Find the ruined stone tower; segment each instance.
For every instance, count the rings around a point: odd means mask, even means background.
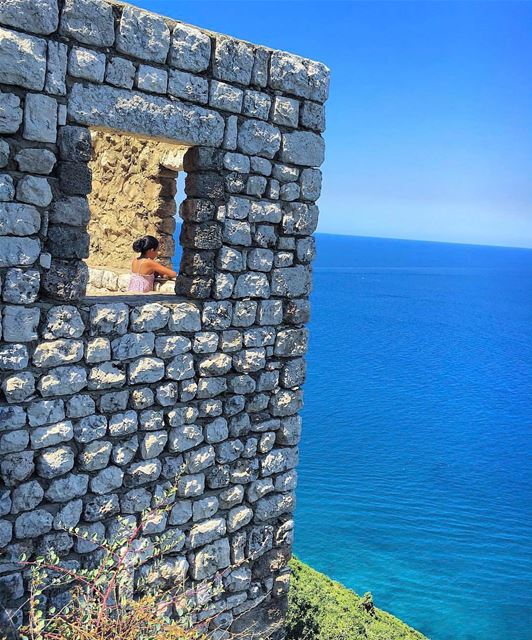
[[[166,558],[169,579],[194,581],[221,575],[224,591],[205,604],[206,615],[223,638],[223,629],[257,638],[281,638],[293,531],[294,492],[307,341],[311,271],[323,156],[324,105],[328,92],[328,70],[320,63],[209,32],[122,4],[100,0],[1,0],[0,5],[0,287],[1,302],[0,387],[0,603],[13,613],[23,600],[26,586],[16,558],[54,548],[60,557],[81,566],[89,562],[98,547],[71,535],[67,528],[76,526],[101,538],[112,536],[119,514],[133,524],[161,489],[179,478],[175,505],[150,534],[165,532],[182,539]],[[125,294],[86,297],[89,249],[144,229],[138,218],[102,216],[95,209],[104,187],[91,194],[91,163],[100,162],[98,142],[118,135],[139,139],[139,153],[148,146],[181,149],[182,164],[171,169],[161,160],[151,166],[156,206],[146,213],[146,230],[168,236],[166,259],[171,259],[174,206],[169,170],[186,172],[186,200],[180,205],[182,260],[174,292],[138,297]]]

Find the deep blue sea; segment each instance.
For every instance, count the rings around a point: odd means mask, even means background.
[[[532,443],[532,250],[324,235],[317,234],[318,257],[314,265],[311,330],[297,506],[295,551],[303,560],[360,593],[372,591],[376,605],[390,611],[434,640],[523,640],[532,638]]]

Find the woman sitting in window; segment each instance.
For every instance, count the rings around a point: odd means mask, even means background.
[[[140,292],[148,292],[153,291],[155,275],[161,275],[170,278],[175,278],[177,274],[175,271],[162,265],[156,261],[158,254],[159,241],[153,236],[147,235],[138,239],[133,243],[132,247],[134,251],[140,254],[138,257],[133,258],[132,263],[129,291]]]

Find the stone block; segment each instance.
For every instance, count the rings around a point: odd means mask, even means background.
[[[164,63],[166,59],[170,44],[170,32],[163,17],[142,10],[132,6],[127,5],[123,8],[116,39],[116,47],[118,51],[141,59],[155,62]]]
[[[215,574],[218,570],[226,568],[230,565],[230,547],[228,538],[224,538],[206,546],[196,553],[192,560],[191,567],[191,574],[194,580],[202,580]]]
[[[97,53],[88,49],[80,47],[75,47],[71,50],[68,62],[68,74],[74,77],[84,79],[93,82],[102,83],[104,78],[106,59],[104,53]]]
[[[63,35],[70,36],[76,40],[85,44],[107,47],[114,43],[114,21],[112,9],[112,5],[98,0],[65,0],[65,2],[61,16],[60,31]]]
[[[10,201],[14,199],[15,195],[15,191],[13,179],[10,175],[5,174],[0,176],[0,201]]]
[[[303,404],[302,392],[300,390],[296,391],[282,390],[272,397],[270,403],[270,410],[273,416],[278,417],[290,416],[296,414],[301,408]]]
[[[298,184],[294,182],[284,183],[286,184],[281,185],[280,190],[280,199],[286,201],[293,201],[298,199],[300,195],[300,188]]]
[[[28,140],[55,143],[57,136],[57,102],[54,98],[41,94],[27,94],[25,100],[23,137]]]
[[[57,447],[46,449],[37,457],[37,462],[36,466],[38,474],[45,479],[50,479],[64,474],[72,469],[74,465],[74,454],[72,449],[66,446]]]
[[[77,362],[83,358],[83,344],[80,340],[59,339],[48,342],[43,342],[37,345],[33,357],[33,362],[36,367],[43,368],[52,367],[63,364],[68,364]]]
[[[63,400],[46,400],[34,402],[28,407],[27,414],[30,426],[34,427],[43,425],[45,424],[58,422],[63,420],[65,416]]]
[[[267,188],[267,179],[262,176],[250,176],[246,184],[246,193],[253,196],[262,197],[265,192]]]
[[[54,41],[48,41],[48,61],[45,84],[45,91],[50,94],[57,95],[66,95],[66,82],[67,62],[68,48],[66,44]]]
[[[20,106],[20,99],[17,95],[10,93],[0,92],[0,133],[15,133],[18,129],[22,121],[23,110]]]
[[[262,121],[254,120],[247,120],[238,127],[238,149],[244,153],[251,155],[263,156],[267,158],[273,158],[279,149],[281,142],[281,134],[277,127]]]
[[[275,202],[271,202],[266,200],[262,200],[258,201],[253,201],[250,208],[249,219],[252,222],[266,222],[275,224],[280,222],[282,218],[282,212],[280,204]]]
[[[230,244],[244,246],[250,246],[252,242],[250,225],[248,222],[237,220],[228,219],[224,221],[222,237],[224,241]]]
[[[86,264],[79,260],[69,260],[65,261],[54,259],[52,265],[44,274],[42,284],[44,291],[51,297],[63,301],[76,300],[82,297],[85,293],[88,280],[88,268]]]
[[[37,148],[33,149],[29,148],[19,150],[15,157],[19,171],[46,175],[51,172],[56,162],[56,155],[47,149],[43,149]]]
[[[169,363],[166,368],[166,377],[176,381],[185,380],[194,377],[194,362],[191,354],[182,354],[174,357]]]
[[[43,336],[44,338],[49,339],[64,337],[65,338],[78,338],[82,336],[85,329],[85,325],[77,308],[70,305],[56,305],[50,309],[47,313]]]
[[[90,169],[85,163],[81,162],[62,161],[58,163],[58,169],[59,185],[62,192],[69,195],[86,195],[90,193],[92,189],[92,173]]]
[[[289,127],[298,127],[299,111],[299,103],[297,100],[281,96],[275,96],[274,100],[272,121],[277,124]]]
[[[136,76],[136,85],[139,89],[155,93],[164,94],[166,93],[168,82],[168,72],[157,67],[153,67],[148,65],[140,64]]]
[[[234,297],[241,298],[253,297],[266,298],[270,296],[270,287],[267,276],[263,273],[248,272],[238,276],[235,287],[234,293]]]
[[[128,328],[129,316],[129,308],[123,303],[115,303],[113,304],[97,304],[91,307],[90,312],[90,321],[91,333],[94,335],[106,335],[116,333],[120,335],[125,334]]]
[[[261,87],[266,87],[268,83],[268,68],[270,57],[270,51],[262,47],[257,47],[255,51],[251,82],[254,85]]]
[[[324,105],[308,101],[304,101],[300,113],[300,122],[303,127],[319,132],[323,132],[325,129],[325,116]]]
[[[97,494],[105,494],[110,493],[120,488],[122,485],[124,473],[119,467],[111,466],[103,469],[96,474],[90,481],[90,490]]]
[[[38,384],[38,389],[43,397],[66,395],[76,393],[87,386],[87,377],[85,369],[79,366],[62,366],[51,370],[39,379]]]
[[[131,61],[124,58],[115,56],[108,61],[106,70],[105,79],[107,83],[119,87],[130,89],[133,87],[135,72],[135,66]]]
[[[242,109],[243,95],[244,95],[242,90],[225,83],[213,79],[210,84],[209,99],[209,104],[215,108],[235,113],[240,113]]]
[[[86,471],[95,471],[107,467],[111,453],[112,445],[110,442],[97,440],[88,444],[83,450],[78,459],[81,468]]]
[[[0,203],[0,235],[9,235],[23,236],[38,233],[41,223],[41,219],[39,211],[33,206],[25,204],[15,203]],[[6,254],[4,257],[5,264],[1,264],[1,257],[0,260],[0,266],[10,266],[10,263],[13,259],[10,254],[13,253],[18,254],[18,261],[13,264],[32,264],[37,257],[34,245],[36,241],[28,239],[20,240],[13,238],[3,238],[6,245]],[[12,241],[13,247],[9,253],[9,240]],[[33,256],[35,256],[31,262],[27,261]]]
[[[283,209],[284,213],[282,221],[282,229],[285,234],[294,235],[311,235],[317,227],[319,210],[317,206],[294,202],[283,205]]]
[[[310,99],[321,103],[325,102],[328,96],[329,84],[329,71],[326,66],[321,63],[306,59],[281,51],[273,51],[271,57],[269,86],[282,92]]]
[[[53,257],[61,259],[70,259],[74,258],[81,259],[87,258],[89,254],[89,247],[90,239],[88,233],[81,231],[80,228],[60,225],[50,225],[48,231],[47,248]]]
[[[237,148],[237,137],[238,119],[236,115],[232,115],[227,118],[225,128],[224,136],[222,145],[224,149],[233,150]]]
[[[170,74],[168,84],[168,94],[193,102],[197,102],[201,104],[207,104],[209,91],[208,82],[207,78],[199,77],[186,71],[170,70]]]
[[[281,494],[276,494],[262,498],[256,503],[255,512],[255,522],[261,522],[276,518],[283,514],[292,513],[295,507],[295,497],[293,493],[283,493]]]
[[[7,371],[11,370],[12,371],[22,370],[26,368],[28,364],[28,355],[27,346],[20,344],[6,344],[0,346],[0,370]]]
[[[72,440],[73,436],[73,427],[71,421],[64,421],[52,425],[40,427],[31,432],[31,440],[32,448],[35,450],[43,448]]]
[[[29,434],[23,430],[18,430],[6,433],[0,437],[0,454],[3,455],[22,451],[26,449],[29,443]]]
[[[248,116],[264,120],[268,120],[271,106],[271,98],[266,94],[262,92],[251,90],[246,90],[245,92],[243,104],[243,113]],[[282,122],[278,124],[283,124]]]
[[[0,53],[0,83],[12,85],[28,89],[42,90],[44,86],[46,67],[46,40],[0,27],[0,39],[2,46]],[[5,3],[1,3],[3,9]]]
[[[211,44],[210,37],[206,34],[195,28],[184,24],[176,24],[173,30],[172,35],[169,56],[169,64],[180,69],[195,72],[200,72],[206,70],[209,65],[211,49]]]
[[[53,522],[53,517],[49,512],[42,509],[36,509],[36,510],[21,514],[15,521],[15,536],[19,539],[26,540],[24,539],[38,537],[46,533],[51,530]]]
[[[0,140],[0,167],[5,167],[8,163],[10,155],[10,148],[9,143],[5,140]],[[1,104],[2,95],[7,95],[0,93],[0,120],[3,116]],[[0,123],[0,130],[2,125]]]
[[[49,34],[53,32],[57,29],[58,21],[58,11],[57,0],[5,0],[0,7],[0,23],[37,34]]]
[[[222,142],[224,130],[224,121],[220,114],[213,111],[164,98],[112,87],[91,84],[86,86],[75,84],[69,97],[68,110],[69,116],[79,124],[104,126],[113,129],[119,129],[144,135],[167,137],[170,130],[174,140],[190,144],[218,146]]]
[[[3,339],[7,342],[28,342],[37,339],[37,328],[40,317],[40,310],[34,306],[29,308],[18,306],[5,306],[3,312]]]
[[[217,36],[216,42],[213,66],[213,76],[218,79],[245,85],[250,85],[254,60],[253,50],[250,44],[235,39],[224,36]]]
[[[68,126],[60,127],[58,139],[60,159],[72,162],[86,163],[90,160],[92,152],[92,143],[89,129],[85,127],[73,126]]]
[[[281,150],[281,157],[282,161],[311,167],[316,167],[322,165],[324,158],[324,140],[318,134],[308,131],[296,131],[289,133],[284,133]]]
[[[45,207],[49,205],[52,199],[52,194],[50,186],[46,178],[33,176],[24,176],[17,182],[17,200],[41,207]]]
[[[147,355],[151,355],[153,351],[155,337],[153,333],[128,333],[112,341],[111,345],[112,349],[113,359],[121,361]]]

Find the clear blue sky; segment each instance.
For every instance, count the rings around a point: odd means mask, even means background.
[[[324,187],[320,203],[322,232],[532,247],[532,2],[425,2],[266,0],[134,0],[134,4],[202,27],[323,61],[332,71],[330,99],[327,104],[327,158],[324,167]]]

